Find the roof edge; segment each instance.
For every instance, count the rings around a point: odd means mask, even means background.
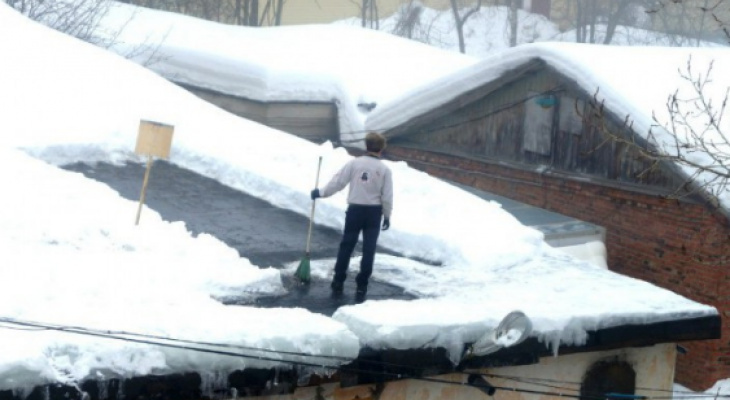
[[[717,314],[705,316],[644,324],[629,324],[606,328],[587,332],[586,344],[578,345],[561,345],[556,352],[535,337],[530,337],[519,345],[501,350],[491,354],[463,360],[456,366],[449,359],[447,350],[441,347],[435,348],[405,349],[381,349],[363,348],[355,361],[340,368],[341,384],[344,387],[409,378],[416,378],[461,371],[471,369],[537,364],[542,357],[611,350],[629,347],[644,347],[658,344],[717,339],[721,338],[721,317]]]

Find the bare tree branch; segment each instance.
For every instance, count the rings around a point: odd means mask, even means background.
[[[100,21],[109,10],[110,4],[108,0],[83,0],[69,1],[59,0],[55,1],[37,0],[6,0],[7,4],[24,14],[29,18],[42,23],[52,28],[91,43],[104,47],[109,46],[104,37],[97,34]]]
[[[629,147],[640,157],[652,161],[651,166],[640,173],[638,177],[647,174],[660,163],[667,162],[682,167],[686,179],[675,191],[674,198],[693,193],[704,192],[711,196],[705,196],[714,206],[719,206],[719,197],[730,190],[730,136],[724,131],[722,124],[730,95],[730,88],[726,88],[719,104],[715,104],[709,96],[709,86],[712,82],[713,64],[709,65],[706,71],[697,73],[693,69],[690,57],[684,70],[678,71],[682,79],[690,84],[692,92],[681,97],[678,90],[667,97],[666,108],[669,117],[667,121],[661,121],[657,114],[652,115],[654,124],[643,139],[637,140],[630,117],[626,116],[618,128],[609,124],[603,101],[598,99],[598,92],[595,93],[587,108],[588,115],[582,115],[584,121],[588,121],[605,136],[606,140],[596,145],[592,151],[597,151],[609,143]]]
[[[452,12],[453,13],[459,44],[460,52],[465,54],[465,45],[464,34],[463,29],[465,24],[469,17],[480,10],[482,2],[482,0],[477,0],[476,4],[472,7],[468,8],[465,12],[462,12],[457,0],[450,0]]]

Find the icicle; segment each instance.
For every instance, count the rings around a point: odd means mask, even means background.
[[[30,387],[23,387],[14,389],[13,392],[14,397],[17,398],[25,399],[27,396],[27,394],[32,392],[33,387],[32,386]]]
[[[227,379],[228,375],[220,371],[215,371],[211,372],[198,372],[201,379],[200,389],[201,393],[204,397],[214,398],[219,389],[223,389],[223,393],[227,389],[228,383]]]
[[[124,379],[120,379],[117,391],[117,398],[123,399],[124,397]]]
[[[560,336],[558,335],[554,335],[551,345],[553,353],[553,356],[556,357],[559,355],[559,349],[561,342]]]
[[[108,382],[104,380],[97,380],[96,382],[98,393],[98,397],[101,399],[107,399],[108,397],[108,388],[109,382]],[[99,375],[101,374],[96,374]]]

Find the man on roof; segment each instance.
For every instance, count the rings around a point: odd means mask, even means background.
[[[365,140],[367,154],[353,159],[344,165],[322,189],[315,188],[311,193],[311,198],[328,197],[340,191],[349,185],[348,200],[344,230],[337,257],[331,288],[334,294],[342,294],[352,253],[362,232],[363,246],[360,270],[356,277],[357,288],[356,293],[357,300],[362,301],[365,297],[372,272],[376,247],[380,231],[389,229],[393,202],[393,186],[391,170],[382,162],[381,155],[386,146],[385,136],[372,132],[366,135]]]

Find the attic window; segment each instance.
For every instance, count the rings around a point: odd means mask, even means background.
[[[534,153],[547,156],[551,155],[553,116],[557,100],[554,95],[549,95],[532,92],[528,94],[530,100],[525,103],[525,116],[524,123],[523,150]]]
[[[636,384],[636,374],[632,366],[626,362],[615,360],[609,361],[600,361],[595,363],[589,368],[584,377],[581,385],[580,394],[580,398],[586,400],[590,400],[598,398],[611,398],[605,394],[614,393],[614,394],[631,395],[635,394]]]
[[[582,113],[585,111],[585,103],[581,100],[566,96],[561,96],[559,110],[559,131],[569,133],[576,135],[580,135],[583,129]]]

